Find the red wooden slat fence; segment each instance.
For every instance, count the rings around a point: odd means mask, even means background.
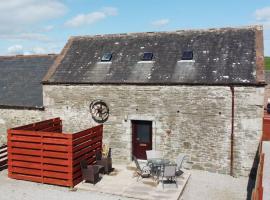
[[[263,174],[264,158],[264,154],[260,154],[260,158],[259,165],[257,170],[257,174],[255,186],[252,192],[252,200],[263,200],[263,184],[262,186],[263,178]]]
[[[270,115],[266,113],[264,114],[263,123],[263,130],[262,141],[270,141]]]
[[[95,127],[73,134],[62,133],[62,122],[59,117],[54,119],[48,120],[24,126],[14,128],[8,130],[8,176],[12,178],[32,181],[57,185],[73,187],[82,180],[81,176],[80,163],[81,159],[87,159],[89,164],[92,164],[95,160],[95,151],[102,148],[102,137],[103,127],[102,125]]]
[[[7,145],[4,145],[0,147],[0,171],[7,168]]]

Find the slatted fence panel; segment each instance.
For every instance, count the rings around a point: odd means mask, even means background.
[[[101,125],[95,127],[79,132],[72,135],[73,137],[72,141],[73,145],[73,187],[82,181],[82,177],[80,167],[80,161],[85,158],[88,162],[88,164],[93,164],[95,161],[95,153],[96,151],[102,149],[103,126]]]
[[[262,186],[263,179],[263,175],[264,159],[264,155],[266,155],[262,153],[261,155],[260,153],[260,158],[259,165],[257,171],[257,175],[255,185],[255,187],[252,192],[252,200],[263,200],[263,184]]]
[[[56,133],[57,132],[62,133],[62,120],[59,118],[55,118],[53,119],[47,120],[34,123],[27,125],[21,126],[14,128],[11,129],[13,130],[21,130],[38,131],[52,132]]]
[[[7,168],[7,159],[8,161],[7,156],[7,145],[4,145],[0,147],[0,171]]]
[[[269,114],[265,114],[263,120],[263,128],[262,141],[270,141],[270,116]]]
[[[103,127],[102,125],[95,127],[73,134],[68,134],[60,133],[62,130],[62,123],[60,118],[53,119],[8,130],[8,176],[12,178],[57,185],[72,187],[82,181],[80,165],[80,161],[83,159],[87,159],[88,163],[91,164],[95,162],[95,151],[102,148],[102,141]],[[58,132],[49,132],[54,130],[55,126]]]
[[[25,180],[64,186],[72,186],[72,134],[64,134],[60,133],[62,130],[62,123],[59,117],[55,119],[48,120],[8,130],[8,158],[9,156],[8,165],[8,174],[10,178],[20,179]]]

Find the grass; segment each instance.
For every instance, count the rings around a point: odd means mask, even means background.
[[[265,68],[266,70],[270,70],[270,57],[265,57]]]

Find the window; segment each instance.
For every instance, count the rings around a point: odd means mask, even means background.
[[[182,54],[181,60],[193,60],[193,51],[184,51]]]
[[[112,53],[104,53],[101,59],[102,62],[106,62],[111,61],[112,57]]]
[[[144,52],[142,59],[144,61],[151,61],[153,58],[153,53],[151,52]]]

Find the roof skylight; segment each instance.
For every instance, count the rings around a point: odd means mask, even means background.
[[[102,62],[107,62],[111,61],[112,57],[112,53],[104,53],[101,59]]]
[[[191,50],[187,51],[183,51],[182,55],[181,60],[193,60],[193,51],[189,51]]]
[[[153,58],[153,53],[151,52],[144,52],[142,59],[144,61],[151,61]]]

